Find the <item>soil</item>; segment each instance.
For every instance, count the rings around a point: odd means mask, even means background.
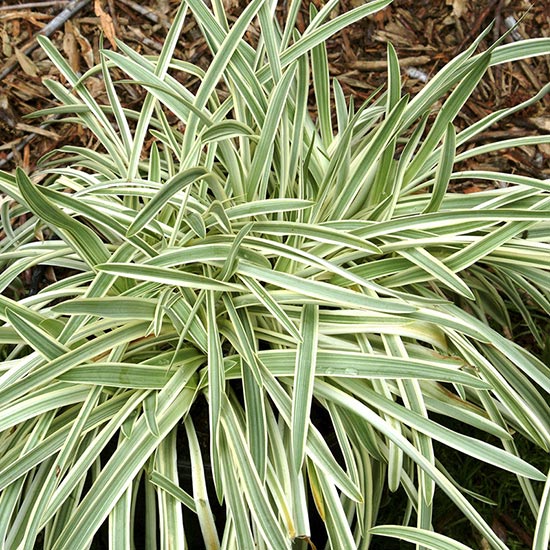
[[[43,119],[28,119],[24,117],[37,110],[54,106],[56,102],[43,84],[43,79],[60,80],[59,72],[36,43],[36,35],[46,32],[77,73],[83,74],[99,61],[99,50],[103,32],[105,48],[112,48],[115,36],[142,54],[158,54],[180,0],[152,0],[143,4],[132,0],[66,0],[31,2],[4,0],[0,2],[0,30],[1,34],[0,71],[0,169],[11,170],[18,165],[32,172],[43,155],[65,144],[94,147],[94,139],[86,130],[74,124],[59,123],[45,124]],[[332,76],[338,79],[346,93],[359,103],[386,82],[386,46],[389,41],[395,46],[401,63],[404,92],[414,95],[446,63],[463,50],[488,26],[493,25],[479,49],[484,49],[505,32],[510,22],[520,21],[508,41],[550,36],[550,10],[546,1],[506,0],[396,0],[389,7],[339,33],[327,43]],[[463,128],[494,110],[512,106],[532,96],[550,80],[550,58],[535,58],[491,68],[455,122],[458,128]],[[541,178],[550,178],[550,144],[507,151],[471,161],[478,168],[507,170]],[[546,96],[541,102],[490,128],[476,139],[480,142],[550,131],[550,97]],[[207,67],[210,61],[208,49],[194,20],[190,16],[176,52],[177,57]],[[136,88],[124,85],[119,89],[124,107],[139,108],[144,93]],[[240,0],[223,0],[230,20],[234,19],[247,3]],[[101,103],[105,90],[99,78],[89,80],[91,91]],[[362,4],[363,0],[342,0],[338,9],[345,11]],[[305,1],[298,20],[298,28],[305,28],[309,17]],[[459,191],[473,192],[479,189],[474,183],[463,184]],[[287,2],[279,2],[278,16],[284,19]],[[252,29],[247,37],[254,42],[256,31]]]

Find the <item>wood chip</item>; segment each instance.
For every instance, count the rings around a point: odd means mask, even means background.
[[[468,0],[447,0],[446,5],[452,5],[453,11],[453,16],[457,18],[461,18],[468,10]]]
[[[546,132],[550,132],[550,117],[548,116],[542,116],[538,117],[532,117],[528,120],[538,128]]]

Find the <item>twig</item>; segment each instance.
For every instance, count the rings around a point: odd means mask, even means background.
[[[118,0],[123,4],[124,4],[132,9],[136,12],[145,17],[151,21],[155,23],[161,22],[159,16],[154,12],[148,8],[132,0]]]
[[[60,118],[60,115],[54,115],[46,121],[41,124],[34,132],[29,134],[24,137],[15,145],[10,153],[8,153],[4,159],[0,159],[0,168],[12,161],[15,155],[14,152],[19,152],[36,137],[40,134],[42,134],[42,131],[49,126],[51,122]],[[51,138],[54,136],[48,136]]]
[[[15,11],[25,9],[39,8],[57,6],[63,6],[69,3],[70,0],[55,0],[57,1],[52,1],[32,2],[23,4],[19,4],[4,6],[0,6],[0,11]]]
[[[362,71],[381,70],[387,70],[387,60],[378,60],[368,61],[358,60],[350,64],[352,68]],[[408,67],[416,65],[424,65],[429,63],[432,59],[430,56],[420,56],[407,57],[400,59],[400,67]]]
[[[0,159],[0,168],[1,168],[8,163],[13,160],[14,156],[14,151],[20,152],[26,145],[32,141],[36,135],[35,133],[23,137],[20,142],[14,148],[4,159]]]
[[[505,0],[499,0],[495,10],[494,19],[495,23],[493,29],[493,42],[497,42],[500,35],[502,23],[502,8],[503,10]]]
[[[133,27],[130,29],[135,36],[139,43],[144,45],[156,51],[162,51],[162,44],[150,38],[145,36],[143,32],[138,28]]]
[[[473,26],[470,31],[459,46],[456,49],[457,52],[461,52],[465,45],[472,37],[477,35],[479,30],[484,23],[485,19],[493,10],[500,0],[491,0],[489,4],[485,8],[477,17],[475,22]]]
[[[55,17],[42,29],[38,33],[34,35],[31,41],[27,45],[22,48],[22,52],[27,55],[33,51],[38,45],[36,38],[38,35],[49,36],[58,29],[75,14],[87,5],[92,0],[73,0],[66,8]],[[17,66],[18,62],[16,58],[12,58],[10,62],[6,64],[2,71],[0,71],[0,81],[10,74]]]

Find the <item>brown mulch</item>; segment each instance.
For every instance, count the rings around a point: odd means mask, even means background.
[[[11,171],[17,164],[32,172],[40,156],[64,144],[93,146],[93,138],[83,128],[68,124],[41,125],[41,120],[26,120],[24,116],[38,109],[50,107],[56,104],[42,82],[44,78],[60,79],[58,72],[37,44],[35,38],[38,33],[47,33],[76,71],[82,73],[98,62],[101,31],[105,36],[105,48],[113,47],[109,39],[115,36],[143,54],[158,54],[180,0],[153,0],[143,3],[132,0],[86,0],[29,2],[4,0],[0,2],[1,61],[0,66],[0,168]],[[386,43],[391,42],[395,47],[401,62],[404,91],[414,95],[438,70],[472,42],[493,20],[495,24],[480,48],[485,48],[505,32],[509,23],[525,15],[510,40],[550,36],[550,10],[546,1],[506,0],[397,0],[389,7],[343,31],[327,43],[332,76],[338,78],[347,95],[354,95],[358,104],[386,81]],[[532,96],[550,80],[550,57],[531,59],[492,68],[488,73],[457,119],[456,126],[463,128],[494,110],[514,105]],[[550,178],[550,145],[540,145],[501,152],[475,161],[478,168],[502,169],[542,178]],[[478,143],[511,137],[550,132],[550,97],[546,96],[541,102],[490,128],[477,138]],[[177,50],[177,57],[207,67],[210,56],[195,22],[190,17]],[[125,86],[121,92],[124,106],[137,109],[144,95],[135,87]],[[241,0],[223,0],[231,17],[235,17],[246,3]],[[360,0],[342,0],[340,9],[345,10],[364,3]],[[305,6],[298,22],[298,27],[307,25],[308,11]],[[103,87],[98,78],[96,91],[91,79],[92,90],[102,101]],[[286,2],[280,2],[279,16],[283,18]],[[59,23],[65,9],[66,21]]]

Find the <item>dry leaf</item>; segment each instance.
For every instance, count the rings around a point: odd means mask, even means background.
[[[74,26],[70,20],[65,23],[65,30],[63,38],[63,49],[69,61],[71,67],[77,74],[80,69],[80,58],[77,46],[76,39],[74,31]]]
[[[34,77],[38,76],[39,72],[38,69],[31,59],[24,54],[20,49],[14,48],[16,58],[22,69],[27,75]]]
[[[94,10],[95,14],[99,17],[101,26],[104,33],[114,49],[116,50],[116,35],[112,17],[107,13],[103,9],[101,0],[94,0]]]
[[[7,58],[11,57],[12,53],[13,53],[11,44],[10,37],[6,29],[5,24],[2,28],[2,51],[3,55]]]
[[[21,29],[20,20],[18,19],[14,19],[11,23],[10,35],[11,35],[13,42],[17,42],[17,40],[19,37],[21,33]]]
[[[78,25],[73,24],[73,31],[76,39],[80,48],[80,53],[84,60],[88,68],[92,68],[96,64],[94,58],[94,52],[92,47],[89,41],[81,32]]]

